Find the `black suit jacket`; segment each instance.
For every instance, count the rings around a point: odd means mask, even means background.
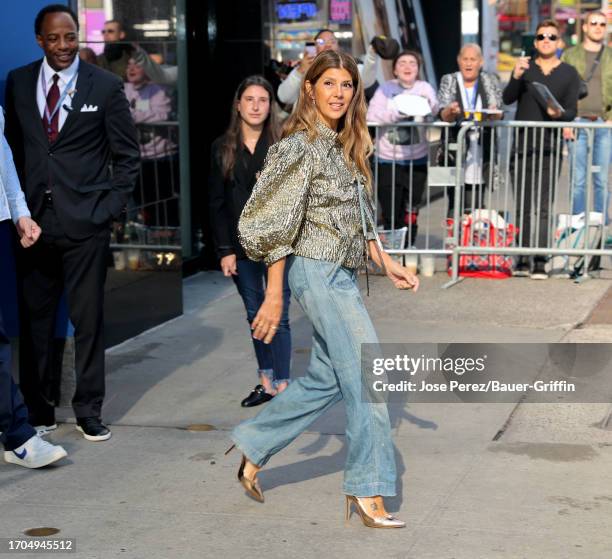
[[[7,80],[6,93],[6,136],[11,146],[28,205],[35,220],[43,209],[44,195],[50,184],[57,216],[67,236],[74,239],[84,239],[109,226],[110,221],[119,216],[133,190],[139,171],[139,149],[136,132],[121,80],[114,75],[80,60],[72,107],[55,141],[49,144],[36,101],[36,88],[40,87],[39,74],[42,59],[9,72]],[[98,107],[96,111],[82,112],[83,105]]]

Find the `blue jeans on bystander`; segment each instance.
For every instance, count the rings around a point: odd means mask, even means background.
[[[594,138],[592,160],[592,166],[599,166],[599,171],[592,174],[593,193],[591,197],[593,211],[604,213],[606,223],[609,223],[607,208],[610,197],[608,190],[608,173],[612,149],[612,129],[594,129]],[[573,192],[572,197],[572,214],[578,214],[586,211],[587,160],[588,152],[588,138],[585,130],[579,129],[575,140],[568,143],[569,150]],[[577,119],[578,122],[592,122],[586,119]],[[600,118],[597,122],[604,122]]]

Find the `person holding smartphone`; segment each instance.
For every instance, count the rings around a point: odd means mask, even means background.
[[[277,92],[278,100],[282,103],[290,105],[294,104],[298,100],[300,89],[304,76],[312,64],[316,56],[320,53],[328,50],[339,51],[339,46],[338,41],[333,31],[326,29],[321,29],[316,35],[313,42],[307,42],[303,56],[299,63],[280,85]],[[370,46],[365,57],[363,64],[358,64],[359,71],[365,90],[376,82],[376,67],[377,59],[376,54],[372,46]]]
[[[552,20],[544,20],[537,26],[534,44],[536,52],[535,61],[525,55],[518,58],[510,80],[503,93],[504,104],[518,103],[515,119],[519,121],[572,121],[576,116],[580,79],[576,69],[557,58],[556,50],[559,33],[557,23]],[[557,146],[561,144],[558,140],[561,129],[545,129],[529,128],[521,130],[516,148],[518,155],[518,175],[523,180],[516,185],[517,219],[520,228],[519,239],[523,247],[549,247],[552,241],[549,211],[555,196],[556,177],[552,177],[554,160],[558,157]],[[548,275],[545,269],[546,255],[536,255],[533,260],[533,267],[530,271],[529,258],[522,256],[514,273],[519,276],[529,276],[533,279],[547,279]],[[542,84],[548,88],[561,107],[556,107],[551,100],[546,101],[533,84]],[[533,231],[531,225],[532,214],[535,219]]]

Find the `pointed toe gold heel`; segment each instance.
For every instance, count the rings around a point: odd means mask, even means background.
[[[256,478],[251,479],[244,477],[244,470],[247,460],[246,456],[242,455],[241,463],[238,471],[237,478],[249,496],[260,503],[264,503],[264,496]],[[225,455],[229,454],[236,446],[234,443],[225,453]]]
[[[378,517],[370,516],[366,510],[364,505],[357,496],[346,495],[346,515],[345,522],[348,523],[352,510],[352,504],[354,504],[356,509],[359,514],[364,525],[371,528],[404,528],[407,524],[390,514]]]
[[[246,491],[248,495],[258,502],[263,503],[264,501],[264,497],[263,492],[260,487],[256,478],[249,479],[244,476],[244,468],[246,464],[247,458],[243,455],[240,467],[237,476],[239,481],[242,485]]]

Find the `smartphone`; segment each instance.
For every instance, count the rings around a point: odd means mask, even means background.
[[[314,41],[309,41],[305,43],[305,52],[310,56],[315,56],[316,54],[316,46]]]

